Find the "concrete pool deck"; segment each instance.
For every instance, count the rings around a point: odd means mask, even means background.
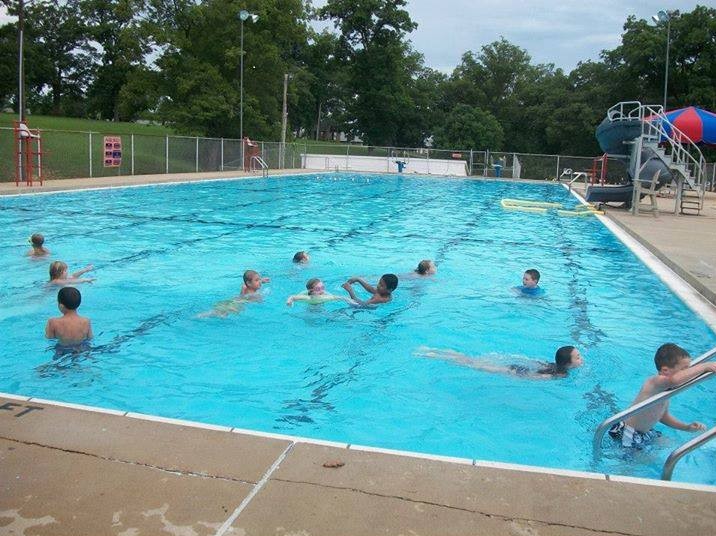
[[[216,427],[175,422],[116,411],[98,410],[0,394],[0,535],[111,535],[130,536],[173,534],[178,536],[221,535],[285,535],[468,534],[526,536],[549,535],[711,535],[716,533],[716,487],[679,485],[622,477],[515,466],[494,463],[421,456]],[[663,200],[665,213],[634,216],[622,211],[608,209],[608,217],[679,273],[684,272],[709,290],[716,291],[716,275],[707,269],[716,265],[716,196],[709,196],[701,217],[674,216],[665,212],[673,208],[673,200]],[[23,193],[237,177],[233,172],[49,181],[41,188],[15,187],[14,183],[0,183],[0,195]],[[284,173],[304,173],[308,170],[288,170]]]
[[[221,427],[197,426],[117,412],[101,412],[53,404],[40,400],[0,395],[0,535],[105,535],[134,536],[168,534],[180,536],[227,535],[413,535],[461,535],[468,534],[525,536],[650,535],[712,535],[716,529],[716,488],[674,485],[596,474],[560,472],[463,460],[433,459],[337,444],[304,442],[296,438],[269,437]]]

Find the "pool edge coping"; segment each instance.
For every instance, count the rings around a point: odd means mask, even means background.
[[[660,487],[689,491],[716,493],[716,485],[700,484],[675,481],[666,481],[633,476],[554,468],[523,464],[456,457],[377,447],[317,439],[300,436],[203,423],[199,422],[140,413],[58,401],[35,397],[0,392],[0,397],[25,402],[33,402],[50,406],[138,420],[148,422],[160,423],[231,434],[244,435],[266,439],[289,441],[291,445],[304,444],[329,447],[360,452],[384,454],[417,460],[424,460],[509,471],[533,473],[563,477]]]

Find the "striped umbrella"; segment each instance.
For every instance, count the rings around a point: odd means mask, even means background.
[[[664,127],[673,138],[671,125],[675,127],[689,138],[692,142],[707,145],[716,145],[716,114],[693,106],[670,111],[665,114],[671,124],[665,122]]]

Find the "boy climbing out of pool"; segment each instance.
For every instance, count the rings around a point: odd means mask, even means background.
[[[355,303],[351,300],[344,297],[331,294],[326,292],[324,283],[319,278],[310,278],[306,284],[306,291],[302,293],[290,296],[286,301],[286,305],[292,306],[294,302],[299,301],[307,302],[310,304],[317,304],[335,301],[342,301],[353,304]]]
[[[375,287],[366,282],[363,278],[358,277],[354,277],[345,282],[342,286],[348,293],[351,299],[358,305],[362,306],[371,305],[375,305],[389,302],[392,298],[392,292],[398,287],[398,277],[394,274],[383,274]],[[352,287],[355,282],[359,284],[368,292],[372,295],[368,300],[360,300],[356,295]]]
[[[48,284],[55,285],[69,285],[81,283],[92,283],[96,278],[80,278],[80,276],[94,269],[92,263],[68,276],[68,265],[61,261],[55,261],[50,264],[49,273],[50,279]]]
[[[91,323],[89,319],[81,316],[76,312],[81,302],[81,294],[76,288],[70,287],[65,287],[59,290],[57,298],[58,304],[58,308],[63,316],[49,319],[46,324],[45,331],[46,339],[58,339],[58,344],[65,348],[72,349],[78,349],[93,337]]]
[[[529,269],[524,272],[522,282],[522,286],[515,287],[515,290],[522,295],[533,296],[540,296],[544,291],[538,285],[540,278],[540,272],[535,269]]]
[[[673,343],[667,343],[658,348],[654,358],[657,374],[647,379],[633,402],[632,406],[652,396],[680,385],[707,372],[716,372],[716,362],[704,362],[690,367],[691,360],[690,355],[684,349]],[[664,400],[612,426],[609,431],[610,436],[616,440],[620,441],[623,447],[639,447],[661,435],[658,431],[653,429],[654,425],[658,422],[675,429],[685,431],[698,431],[705,430],[705,426],[699,422],[686,423],[681,421],[669,413],[669,400]]]
[[[558,348],[555,354],[554,363],[548,363],[540,361],[526,360],[524,364],[514,364],[504,365],[482,358],[473,357],[451,350],[443,350],[426,347],[419,347],[414,354],[421,357],[441,359],[460,365],[486,372],[510,375],[532,379],[542,379],[563,378],[568,376],[569,370],[582,366],[584,361],[578,349],[573,346],[569,345]]]
[[[50,251],[44,247],[44,236],[39,233],[35,233],[30,237],[29,241],[32,247],[27,253],[28,256],[35,257],[43,257],[49,255]]]

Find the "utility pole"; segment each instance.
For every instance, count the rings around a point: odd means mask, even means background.
[[[283,95],[282,125],[281,146],[280,159],[279,166],[282,170],[284,167],[285,154],[286,140],[287,118],[287,90],[289,74],[288,76],[287,72],[284,76]]]

